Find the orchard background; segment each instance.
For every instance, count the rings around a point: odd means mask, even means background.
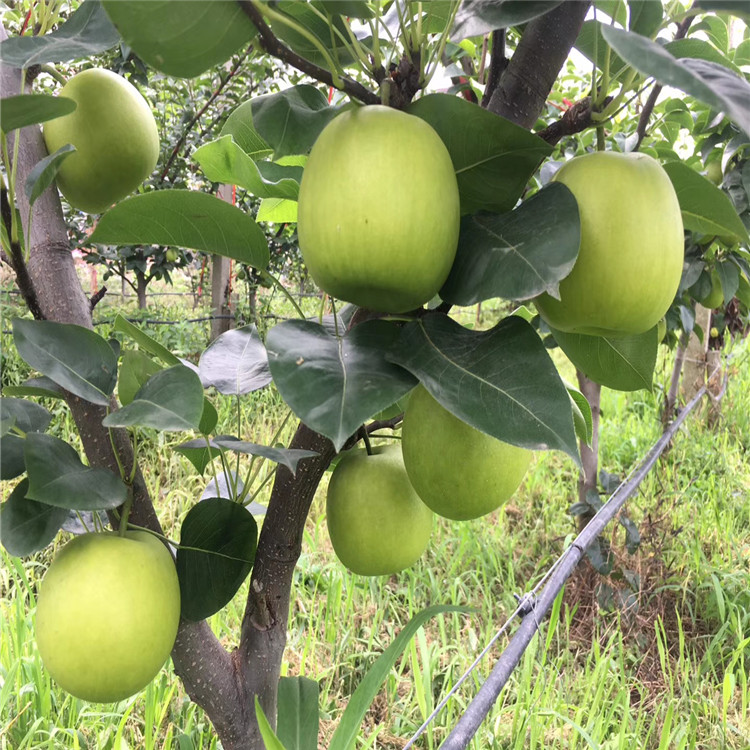
[[[9,2],[2,15],[3,286],[1,479],[2,607],[0,650],[0,747],[402,748],[516,606],[513,596],[533,586],[660,434],[675,412],[708,377],[711,398],[676,439],[617,523],[591,547],[473,743],[473,747],[746,748],[750,742],[748,668],[750,629],[750,392],[746,338],[750,300],[750,84],[750,7],[744,2],[356,2]],[[316,289],[297,246],[297,200],[307,154],[326,124],[355,103],[399,108],[432,125],[447,149],[457,175],[462,217],[457,260],[439,296],[426,307],[392,316],[348,306]],[[336,560],[326,529],[325,488],[342,451],[399,440],[403,396],[419,381],[462,421],[535,454],[520,490],[498,511],[469,522],[435,519],[431,543],[416,565],[391,576],[367,578],[350,573]],[[176,548],[183,615],[170,662],[142,692],[124,700],[96,705],[67,694],[51,679],[35,644],[34,606],[44,572],[70,535],[107,526],[149,528]],[[676,194],[684,228],[684,263],[677,293],[661,324],[629,336],[590,336],[553,330],[536,314],[533,298],[556,290],[576,261],[581,230],[576,200],[552,177],[563,162],[592,150],[648,154],[662,163]],[[47,154],[39,125],[67,114],[56,94],[64,82],[86,68],[108,68],[137,86],[155,116],[160,148],[155,170],[133,192],[101,215],[82,213],[60,197],[53,182],[72,149]],[[429,727],[416,746],[439,747],[490,668],[483,662]],[[517,417],[504,396],[525,390],[523,407],[534,426]],[[81,634],[69,648],[86,652],[88,612],[78,612]],[[634,198],[624,193],[612,223],[627,215]],[[403,222],[411,207],[392,202],[393,215]],[[381,186],[386,205],[396,185]],[[612,293],[613,310],[628,303]]]

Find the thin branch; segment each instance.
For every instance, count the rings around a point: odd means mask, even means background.
[[[100,290],[95,293],[90,299],[90,308],[92,312],[98,303],[102,300],[105,295],[107,291],[107,286],[102,286]]]
[[[202,116],[218,97],[227,85],[239,71],[241,65],[245,60],[253,49],[251,45],[236,61],[232,68],[200,110],[190,121],[186,127],[184,132],[173,149],[167,162],[159,177],[160,181],[164,181],[173,163],[184,143],[189,133]]]
[[[40,320],[45,317],[40,306],[35,288],[26,264],[22,248],[19,242],[10,240],[10,255],[3,258],[8,261],[15,274],[18,287],[25,302],[35,319]],[[0,192],[0,211],[8,237],[11,238],[12,212],[6,186],[2,185]]]
[[[265,52],[289,64],[300,71],[329,86],[335,86],[332,73],[302,57],[281,42],[266,23],[262,15],[251,0],[238,0],[239,4],[258,30],[260,44]],[[381,103],[380,96],[367,89],[359,83],[347,77],[342,76],[341,81],[345,92],[350,96],[367,104],[377,104]]]
[[[652,90],[640,114],[636,130],[638,137],[636,144],[633,150],[638,150],[645,136],[649,121],[658,98],[663,88],[662,84],[656,84]],[[686,35],[690,26],[695,18],[695,15],[689,15],[680,23],[674,37],[675,40],[683,39]]]

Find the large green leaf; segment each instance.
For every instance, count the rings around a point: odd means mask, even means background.
[[[447,280],[440,292],[441,297],[452,304],[469,305],[495,297],[519,300],[529,299],[545,292],[559,298],[559,282],[569,274],[577,258],[580,242],[580,222],[577,203],[570,190],[560,183],[552,183],[512,212],[501,214],[482,214],[466,217],[462,220],[457,255]]]
[[[90,57],[113,47],[121,38],[102,8],[99,0],[85,0],[59,29],[43,36],[34,36],[12,37],[0,43],[0,55],[6,65],[22,68],[47,63],[67,61]]]
[[[52,541],[68,516],[67,509],[38,502],[26,497],[28,486],[28,480],[24,479],[16,486],[7,499],[0,507],[0,541],[9,553],[16,556],[26,556],[44,548]]]
[[[265,746],[265,750],[287,750],[279,739],[265,715],[260,704],[257,694],[254,699],[256,720],[258,724],[259,730]]]
[[[440,404],[468,424],[505,442],[529,449],[560,449],[579,461],[569,395],[536,331],[520,317],[510,316],[488,331],[479,332],[467,330],[446,316],[435,313],[408,324],[390,353],[390,359],[413,373]]]
[[[252,121],[256,130],[264,140],[274,151],[275,159],[290,154],[305,154],[309,152],[322,129],[340,112],[339,108],[329,106],[326,96],[318,89],[309,85],[302,84],[284,90],[278,93],[265,95],[253,99],[251,105]]]
[[[319,687],[317,681],[301,676],[283,677],[279,680],[277,703],[277,720],[278,738],[287,750],[317,750],[319,726]]]
[[[419,628],[428,620],[437,615],[451,612],[466,613],[472,611],[468,608],[451,605],[436,605],[421,611],[414,616],[387,648],[372,665],[350,698],[346,708],[328,746],[328,750],[349,750],[353,747],[363,719],[395,663]]]
[[[181,364],[179,359],[161,344],[118,313],[115,318],[113,326],[114,330],[122,333],[126,335],[136,343],[142,349],[148,352],[159,359],[167,365],[171,366]]]
[[[663,166],[673,184],[678,198],[685,228],[694,232],[727,236],[734,238],[738,241],[750,242],[750,237],[747,229],[738,215],[729,197],[709,180],[682,162],[670,162]]]
[[[197,76],[223,62],[255,37],[257,30],[238,3],[211,0],[103,0],[104,8],[125,41],[139,57],[152,67],[172,76],[189,78]]]
[[[45,94],[30,94],[3,98],[0,104],[0,130],[7,133],[19,128],[48,121],[69,114],[75,110],[77,103],[68,97],[56,97]]]
[[[711,44],[705,40],[693,38],[675,40],[664,45],[664,48],[677,59],[686,58],[695,58],[709,61],[725,67],[731,70],[738,75],[743,75],[738,66],[721,53]]]
[[[213,195],[187,190],[160,190],[131,197],[120,202],[101,217],[89,240],[94,243],[116,245],[154,244],[188,248],[231,258],[263,270],[269,263],[268,243],[262,230],[248,214]]]
[[[451,34],[454,41],[460,41],[468,37],[477,36],[499,29],[503,29],[521,24],[548,12],[561,4],[562,0],[496,0],[492,1],[484,0],[464,0],[457,13],[454,27]]]
[[[199,363],[199,374],[204,387],[214,386],[222,395],[241,395],[258,390],[271,383],[271,374],[269,370],[267,352],[254,324],[228,331],[217,338],[202,354]]]
[[[255,99],[250,99],[241,104],[230,113],[220,132],[220,136],[230,135],[242,150],[253,159],[260,159],[270,155],[274,152],[257,131],[253,121],[253,110]]]
[[[750,84],[721,65],[704,60],[690,58],[678,60],[660,45],[643,36],[609,26],[601,28],[604,38],[617,53],[639,72],[652,77],[661,84],[675,87],[716,109],[723,112],[746,132],[750,134]]]
[[[553,329],[552,332],[557,342],[570,361],[590,379],[614,390],[631,391],[642,389],[651,390],[653,374],[658,346],[657,326],[643,334],[618,338],[611,338],[565,333]]]
[[[237,185],[257,197],[264,198],[275,197],[297,200],[302,172],[300,167],[285,166],[265,161],[254,162],[245,152],[228,134],[197,148],[192,157],[199,164],[206,177],[211,181]]]
[[[449,151],[456,173],[460,194],[462,214],[472,214],[482,210],[498,212],[508,211],[514,207],[543,158],[551,153],[551,147],[541,139],[506,119],[495,115],[461,98],[445,94],[431,94],[409,105],[408,112],[423,119],[435,129]]]
[[[298,219],[298,202],[289,200],[276,198],[267,198],[262,200],[255,219],[260,222],[262,221],[279,224],[286,223],[296,223]]]
[[[8,480],[16,478],[25,472],[24,449],[25,440],[17,435],[7,434],[0,437],[0,480]]]
[[[127,488],[118,476],[105,469],[86,466],[81,462],[77,452],[67,443],[55,437],[39,433],[29,433],[24,442],[24,457],[29,480],[29,487],[25,496],[35,500],[62,508],[77,510],[103,510],[119,507],[127,498]]]
[[[85,400],[100,405],[107,406],[115,385],[117,374],[117,357],[109,343],[95,332],[77,325],[34,320],[13,319],[14,341],[19,354],[26,363],[67,390]]]
[[[743,18],[747,21],[750,21],[750,2],[747,0],[696,0],[695,4],[697,7],[709,12],[724,12],[733,14]]]
[[[266,344],[271,372],[275,383],[286,403],[305,424],[331,439],[338,451],[366,419],[391,404],[410,390],[417,382],[408,372],[386,360],[385,353],[399,335],[398,325],[383,320],[365,321],[338,338],[323,327],[310,321],[293,320],[281,323],[269,331]]]
[[[189,368],[181,364],[154,373],[136,393],[132,401],[126,406],[109,414],[102,422],[106,427],[125,427],[136,426],[153,428],[162,431],[199,430],[204,407],[203,387],[197,374]]]
[[[584,22],[575,43],[575,47],[591,62],[596,61],[598,69],[603,70],[609,53],[609,71],[612,79],[616,79],[627,67],[627,63],[615,53],[611,51],[602,34],[602,22],[593,19]]]
[[[645,36],[650,37],[659,29],[663,19],[663,7],[661,2],[655,2],[652,0],[628,0],[629,14],[629,23],[628,28],[634,32]]]
[[[195,621],[204,619],[218,611],[232,599],[252,568],[257,544],[257,525],[253,517],[244,506],[223,498],[210,498],[200,502],[189,511],[182,523],[180,542],[177,552],[176,565],[180,584],[182,617]]]
[[[57,399],[64,399],[64,393],[60,386],[55,383],[50,379],[44,376],[28,378],[24,383],[18,386],[6,386],[2,391],[4,395],[16,397],[24,397],[28,396],[37,397],[47,397]]]
[[[211,441],[212,446],[217,446],[222,449],[261,457],[284,466],[293,474],[295,473],[299,462],[304,459],[317,456],[318,452],[302,449],[280,448],[260,445],[244,441],[232,436],[218,436]]]

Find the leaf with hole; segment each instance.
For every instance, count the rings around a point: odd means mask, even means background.
[[[257,542],[257,525],[252,515],[242,505],[223,498],[211,498],[198,503],[188,513],[182,521],[180,543],[177,551],[176,564],[180,586],[183,618],[194,621],[202,620],[217,612],[231,600],[251,570],[254,561]]]

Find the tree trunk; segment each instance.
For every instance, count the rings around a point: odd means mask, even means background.
[[[589,403],[592,413],[592,441],[591,446],[586,445],[584,441],[579,442],[582,464],[578,482],[578,500],[582,503],[586,503],[589,491],[597,491],[598,483],[598,460],[601,386],[588,378],[581,372],[577,370],[577,377],[580,389]],[[578,516],[579,531],[583,529],[593,517],[595,510]]]
[[[706,360],[710,326],[711,311],[701,305],[696,305],[695,320],[695,326],[688,343],[685,355],[684,370],[682,381],[682,392],[686,401],[691,399],[706,382],[707,367]],[[698,327],[703,331],[702,341],[698,338],[695,331]]]
[[[665,399],[664,408],[662,416],[662,423],[666,426],[671,422],[676,406],[680,381],[690,334],[684,332],[681,336],[677,349],[668,392]]]
[[[135,268],[136,285],[137,301],[139,310],[147,310],[147,288],[149,280],[144,273]]]

